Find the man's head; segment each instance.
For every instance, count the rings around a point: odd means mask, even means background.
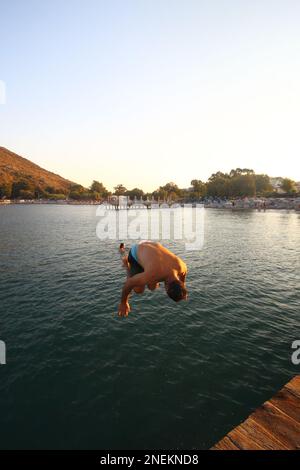
[[[185,287],[183,282],[179,280],[175,280],[167,284],[166,288],[168,296],[173,300],[177,302],[181,300],[186,300],[187,296],[187,291]]]

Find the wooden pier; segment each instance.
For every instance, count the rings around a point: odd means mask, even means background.
[[[300,374],[289,382],[270,400],[266,402],[250,415],[247,420],[227,434],[222,440],[212,447],[212,450],[300,450]]]

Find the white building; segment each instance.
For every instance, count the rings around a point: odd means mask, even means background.
[[[281,189],[282,181],[283,183],[283,178],[281,177],[270,177],[270,182],[274,190],[279,193],[283,193],[285,192]]]

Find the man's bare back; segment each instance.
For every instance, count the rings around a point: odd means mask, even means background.
[[[123,261],[128,271],[128,277],[123,287],[121,301],[118,312],[120,316],[127,316],[130,310],[130,306],[128,302],[128,298],[132,290],[138,293],[142,293],[147,285],[150,290],[156,289],[160,282],[164,282],[167,293],[173,300],[178,301],[187,298],[187,292],[185,288],[185,280],[187,272],[187,266],[183,261],[158,242],[145,241],[133,246],[130,250],[128,257]]]

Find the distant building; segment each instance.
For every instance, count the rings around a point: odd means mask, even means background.
[[[281,189],[282,181],[283,183],[283,178],[281,177],[270,177],[270,182],[274,190],[275,191],[279,193],[283,193],[285,192]]]
[[[122,196],[112,195],[108,197],[108,200],[111,204],[116,205],[126,206],[127,205],[129,201],[129,197],[127,196]]]
[[[193,192],[194,191],[194,187],[192,186],[191,186],[187,188],[183,188],[182,191],[185,192]]]

